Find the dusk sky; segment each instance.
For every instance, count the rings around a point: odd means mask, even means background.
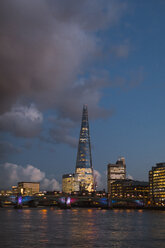
[[[0,189],[10,187],[20,181],[41,181],[41,188],[53,190],[60,189],[63,174],[75,172],[75,167],[83,104],[87,103],[88,107],[93,166],[97,172],[100,189],[106,186],[106,171],[108,163],[115,163],[119,156],[125,156],[127,176],[134,179],[148,181],[148,172],[156,163],[165,161],[165,24],[165,0],[130,0],[126,1],[106,0],[0,0],[0,145]]]

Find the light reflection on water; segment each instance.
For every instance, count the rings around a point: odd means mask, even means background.
[[[126,210],[118,209],[113,210],[81,209],[62,210],[53,208],[19,209],[4,209],[6,208],[0,210],[0,247],[17,248],[29,248],[66,247],[74,247],[72,248],[85,247],[91,248],[100,247],[125,248],[165,248],[165,211]]]

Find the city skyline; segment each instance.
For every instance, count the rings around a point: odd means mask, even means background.
[[[0,49],[1,58],[0,89],[1,98],[0,111],[0,167],[1,171],[0,182],[0,188],[10,187],[16,181],[42,181],[41,185],[48,189],[61,189],[61,175],[75,170],[79,131],[81,120],[81,113],[83,104],[88,104],[93,167],[96,171],[101,189],[106,187],[106,176],[107,164],[114,163],[120,157],[125,157],[127,168],[127,177],[137,180],[148,181],[148,173],[154,165],[165,161],[164,151],[165,127],[164,105],[165,75],[164,71],[165,55],[164,45],[165,41],[164,27],[165,19],[164,13],[165,9],[164,1],[116,1],[61,1],[20,1],[12,2],[7,0],[0,3],[0,13],[3,20],[0,25],[2,31],[0,35],[1,42]]]

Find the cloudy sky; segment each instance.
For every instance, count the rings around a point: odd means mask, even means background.
[[[60,189],[62,174],[74,172],[75,168],[77,148],[83,104],[87,104],[89,113],[93,166],[98,176],[100,187],[106,187],[106,164],[115,163],[118,157],[124,156],[127,164],[127,175],[139,180],[148,180],[148,171],[155,163],[165,161],[164,143],[165,139],[165,99],[164,95],[165,89],[165,34],[164,30],[165,18],[165,2],[161,0],[130,0],[124,1],[114,0],[16,0],[0,0],[0,7],[0,161],[0,188],[7,188],[18,181],[29,180],[41,181],[42,187],[49,189]]]

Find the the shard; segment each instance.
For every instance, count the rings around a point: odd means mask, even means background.
[[[83,108],[82,120],[80,132],[80,136],[79,140],[77,156],[76,165],[76,169],[75,174],[79,183],[80,192],[82,190],[84,190],[90,192],[94,191],[94,180],[92,162],[91,151],[90,138],[89,131],[88,114],[87,105],[84,105]]]

